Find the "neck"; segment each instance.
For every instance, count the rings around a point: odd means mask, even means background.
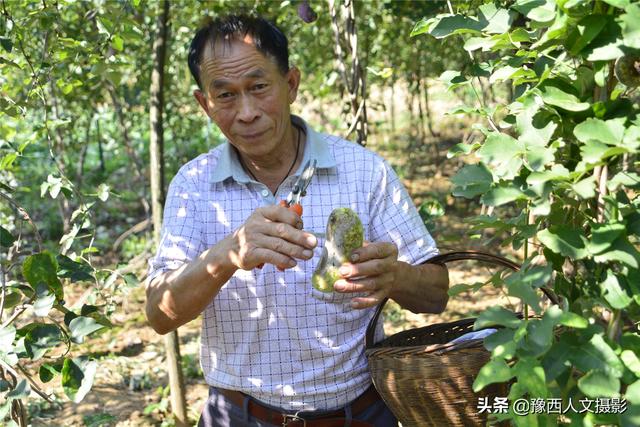
[[[275,194],[278,188],[287,177],[299,166],[302,155],[304,144],[304,134],[302,129],[292,124],[286,134],[290,135],[289,141],[282,144],[282,150],[269,156],[264,156],[257,159],[250,158],[238,153],[240,161],[242,165],[250,176],[256,180],[264,184]]]

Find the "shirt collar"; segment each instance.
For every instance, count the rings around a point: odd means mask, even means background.
[[[329,148],[325,137],[311,128],[302,118],[292,115],[292,122],[306,129],[306,141],[303,156],[303,160],[294,175],[299,175],[307,160],[317,159],[317,169],[326,169],[336,167],[336,162]],[[212,175],[213,182],[221,182],[228,178],[233,178],[236,182],[243,183],[247,183],[254,180],[249,176],[240,163],[236,149],[226,140],[221,149],[221,153]]]

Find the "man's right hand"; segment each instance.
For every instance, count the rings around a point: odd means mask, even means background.
[[[297,214],[285,207],[274,205],[256,209],[241,227],[231,234],[227,239],[229,260],[239,269],[250,270],[266,263],[271,263],[282,269],[296,267],[296,259],[308,260],[313,257],[313,250],[317,244],[317,240],[314,235],[302,230],[303,224],[301,219]]]

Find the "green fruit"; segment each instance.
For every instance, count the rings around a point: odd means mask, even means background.
[[[320,261],[313,274],[312,279],[312,286],[322,292],[329,292],[333,291],[333,286],[336,280],[340,279],[339,268],[344,263],[349,262],[349,258],[353,250],[363,246],[364,233],[362,223],[356,212],[348,208],[338,208],[333,210],[329,217],[326,228],[326,241]]]
[[[616,78],[623,84],[628,87],[636,87],[640,86],[640,56],[636,55],[626,55],[617,59],[614,70]]]

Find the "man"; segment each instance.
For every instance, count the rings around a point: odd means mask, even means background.
[[[211,393],[198,425],[300,425],[303,418],[309,426],[354,425],[396,425],[396,420],[372,388],[363,346],[365,330],[376,306],[387,296],[413,312],[442,312],[447,302],[448,273],[443,266],[420,264],[438,252],[400,181],[386,162],[360,145],[314,131],[306,122],[290,113],[290,105],[296,99],[301,72],[288,64],[288,41],[279,29],[264,19],[244,16],[232,16],[215,20],[197,32],[190,47],[189,66],[200,89],[193,94],[203,109],[229,141],[184,165],[172,181],[166,200],[162,238],[156,257],[150,261],[146,313],[153,328],[163,335],[203,313],[201,363]],[[319,260],[323,241],[313,234],[323,232],[329,215],[335,207],[349,207],[358,213],[364,225],[366,242],[341,269],[343,279],[336,281],[333,293],[323,293],[311,287],[311,276]],[[288,194],[305,161],[317,159],[317,170],[303,200],[303,218],[277,203]],[[382,325],[378,325],[377,339],[383,338]]]

